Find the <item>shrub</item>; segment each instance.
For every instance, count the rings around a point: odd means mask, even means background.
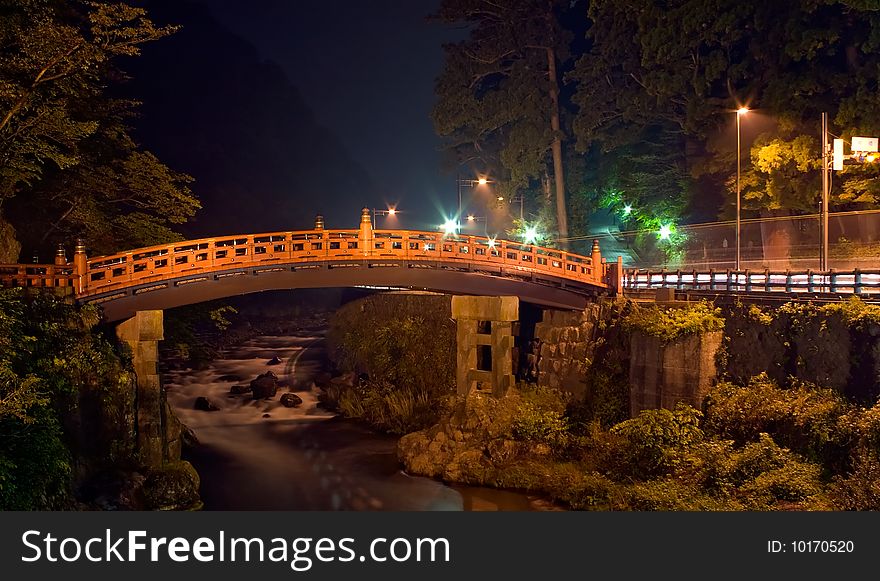
[[[678,404],[674,411],[663,409],[642,411],[637,417],[618,424],[612,428],[611,433],[621,437],[621,449],[619,450],[620,466],[628,466],[632,476],[638,478],[647,478],[667,473],[675,467],[680,458],[680,452],[703,440],[703,433],[699,426],[701,414],[698,410],[684,404]]]
[[[860,455],[856,457],[854,470],[849,475],[836,477],[830,488],[829,496],[834,507],[838,510],[880,510],[880,461],[873,455]]]
[[[780,444],[816,460],[829,460],[840,453],[841,448],[846,446],[850,437],[846,428],[838,421],[847,414],[849,407],[841,396],[835,392],[812,387],[805,384],[794,384],[788,389],[780,388],[764,374],[754,377],[746,387],[723,383],[711,389],[705,401],[705,413],[704,428],[708,434],[724,439],[732,439],[741,445],[759,439],[760,433],[771,433]]]
[[[408,389],[399,389],[384,381],[378,380],[367,380],[356,386],[345,390],[339,395],[338,406],[340,412],[347,417],[364,420],[374,427],[382,431],[395,434],[404,434],[423,429],[435,423],[439,418],[443,407],[426,392]]]
[[[636,331],[652,336],[660,338],[664,343],[673,341],[682,336],[722,330],[724,326],[724,319],[720,316],[721,310],[710,303],[702,301],[682,308],[666,308],[655,306],[634,308],[623,320],[624,329],[631,331]]]

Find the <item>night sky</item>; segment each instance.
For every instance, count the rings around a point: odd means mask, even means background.
[[[145,3],[156,21],[183,24],[182,31],[145,49],[133,71],[135,95],[144,102],[144,120],[138,125],[145,145],[176,169],[196,177],[193,187],[205,207],[187,233],[206,235],[236,230],[236,219],[243,230],[308,227],[316,210],[326,215],[329,227],[356,227],[360,206],[383,208],[396,202],[403,211],[398,227],[429,227],[442,223],[440,206],[451,211],[456,203],[456,169],[446,164],[430,119],[434,81],[443,66],[442,45],[465,33],[425,20],[435,10],[440,0],[329,1],[323,0],[199,0],[195,2],[156,0]],[[232,114],[230,130],[218,130]],[[250,207],[239,200],[250,196]],[[251,206],[260,214],[250,217]]]

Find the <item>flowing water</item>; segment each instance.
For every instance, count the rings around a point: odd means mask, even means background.
[[[208,510],[537,510],[550,508],[540,500],[515,492],[478,487],[448,486],[432,479],[410,476],[401,470],[395,454],[397,438],[378,434],[355,422],[337,416],[318,406],[317,391],[307,388],[325,360],[323,337],[285,337],[261,336],[225,353],[205,370],[172,371],[165,374],[168,397],[178,417],[195,432],[200,444],[188,457],[202,478],[201,494]],[[230,395],[230,386],[244,384],[270,369],[304,401],[298,408],[285,408],[278,400],[289,388],[280,386],[276,398],[254,402],[250,394]],[[194,410],[194,400],[204,395],[220,409],[212,412]],[[271,358],[278,357],[282,363],[269,365]]]

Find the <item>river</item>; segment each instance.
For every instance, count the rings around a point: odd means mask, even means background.
[[[401,470],[396,457],[396,437],[378,434],[355,422],[340,417],[318,406],[317,389],[307,389],[326,358],[322,336],[302,337],[261,336],[226,352],[204,370],[167,371],[164,376],[170,402],[179,418],[193,430],[201,444],[186,455],[201,476],[201,495],[207,510],[545,510],[551,507],[539,499],[515,492],[480,487],[452,486],[427,478],[411,476]],[[303,399],[302,406],[287,409],[277,401],[288,388],[282,386],[273,400],[253,401],[250,395],[229,395],[230,386],[245,383],[271,369]],[[220,409],[212,412],[194,410],[194,400],[204,395]],[[271,358],[278,357],[282,363],[270,365]]]

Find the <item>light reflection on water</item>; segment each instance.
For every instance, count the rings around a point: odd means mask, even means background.
[[[205,370],[168,372],[164,376],[169,400],[180,420],[194,430],[201,444],[189,457],[202,478],[202,495],[207,509],[230,510],[529,510],[536,508],[526,495],[476,487],[451,487],[430,479],[410,476],[400,470],[396,455],[396,438],[375,433],[318,407],[317,390],[309,390],[310,380],[320,371],[324,358],[323,338],[262,336],[227,352]],[[230,396],[230,386],[247,383],[271,368],[280,381],[292,385],[304,403],[298,408],[286,408],[277,400],[289,389],[281,386],[275,399],[255,402],[249,394]],[[221,409],[212,413],[193,409],[198,396],[206,396]],[[277,355],[283,363],[271,366],[266,363]],[[240,376],[237,381],[222,376]]]

